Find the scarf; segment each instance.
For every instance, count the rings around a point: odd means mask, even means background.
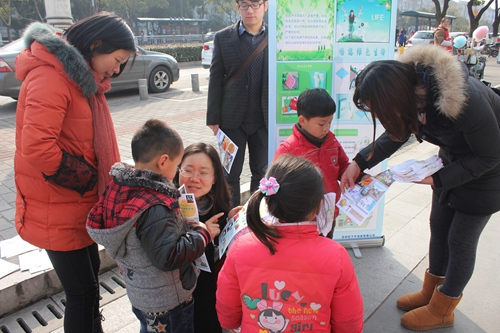
[[[213,198],[210,192],[198,199],[197,200],[197,206],[199,214],[199,216],[204,216],[208,214],[212,208],[213,206]]]
[[[110,78],[105,78],[102,82],[97,73],[89,67],[90,71],[94,74],[94,78],[98,87],[97,92],[88,99],[93,118],[93,122],[94,138],[93,136],[94,147],[97,163],[98,185],[98,195],[101,196],[105,189],[112,179],[109,173],[112,167],[115,163],[120,161],[120,157],[113,123],[108,105],[104,93],[111,89],[111,85]]]
[[[306,131],[300,124],[296,123],[296,127],[299,131],[299,132],[303,134],[306,139],[311,143],[320,148],[323,143],[327,140],[328,136],[328,134],[324,137],[320,139],[313,136]]]

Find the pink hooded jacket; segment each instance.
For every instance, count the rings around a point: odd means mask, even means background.
[[[277,226],[282,236],[275,245],[276,253],[271,255],[269,249],[264,245],[251,233],[242,236],[229,250],[226,261],[219,275],[216,299],[216,308],[222,328],[231,329],[241,327],[241,332],[257,332],[264,330],[269,333],[305,331],[355,333],[363,332],[363,301],[352,263],[345,249],[335,241],[318,235],[316,223],[301,222],[282,224]]]

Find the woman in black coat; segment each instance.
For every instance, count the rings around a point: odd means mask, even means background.
[[[473,274],[477,246],[481,233],[492,214],[500,210],[500,97],[480,81],[469,77],[466,67],[443,48],[431,45],[411,48],[399,61],[379,61],[371,63],[358,75],[353,100],[359,109],[371,113],[373,120],[378,119],[386,130],[373,144],[367,147],[357,155],[342,177],[342,188],[351,187],[361,171],[374,166],[390,156],[414,134],[419,141],[425,140],[440,147],[439,154],[445,167],[420,182],[432,186],[433,192],[430,225],[429,267],[425,275],[422,291],[400,297],[397,302],[398,307],[409,312],[400,319],[406,328],[420,331],[453,326],[454,320],[453,312],[462,297],[462,292]]]
[[[225,214],[219,218],[219,226],[222,231],[226,223],[226,219],[232,217],[242,207],[237,207],[230,211],[231,196],[228,183],[225,179],[221,162],[216,149],[212,146],[200,142],[188,146],[185,150],[179,167],[179,171],[174,180],[178,185],[185,185],[187,193],[193,193],[196,200],[200,221],[204,222],[221,212]],[[197,281],[197,285],[193,295],[195,303],[194,310],[194,321],[195,333],[222,333],[222,329],[218,320],[215,305],[216,301],[215,297],[217,285],[217,276],[225,258],[218,258],[218,236],[213,242],[207,245],[205,253],[211,272],[201,271]]]

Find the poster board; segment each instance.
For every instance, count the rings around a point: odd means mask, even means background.
[[[322,88],[328,91],[336,103],[337,108],[331,128],[351,160],[360,149],[373,141],[373,125],[370,117],[355,107],[352,99],[355,77],[367,64],[375,60],[394,59],[397,0],[338,0],[334,1],[320,0],[270,0],[269,7],[269,161],[271,161],[277,148],[292,132],[292,127],[297,121],[297,115],[293,107],[296,99],[302,91],[313,88]],[[334,238],[344,245],[356,249],[363,246],[381,246],[385,242],[382,234],[383,202],[362,225],[358,225],[342,214],[337,217]],[[369,172],[374,175],[386,168],[386,161]],[[383,128],[377,124],[377,136],[383,132]]]

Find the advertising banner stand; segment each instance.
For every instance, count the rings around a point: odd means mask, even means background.
[[[314,88],[323,88],[333,97],[337,107],[331,129],[351,160],[362,149],[373,141],[373,126],[371,117],[355,107],[352,98],[356,76],[369,63],[376,60],[394,59],[397,0],[308,0],[269,0],[269,161],[272,161],[276,149],[292,132],[292,128],[297,121],[296,102],[301,92]],[[351,248],[357,258],[361,258],[360,248],[382,246],[386,240],[382,233],[383,209],[382,200],[367,220],[359,224],[342,213],[337,217],[334,235],[334,239],[347,248]],[[385,162],[369,171],[373,176],[386,168],[388,164]],[[385,130],[378,124],[376,132],[378,136]]]

